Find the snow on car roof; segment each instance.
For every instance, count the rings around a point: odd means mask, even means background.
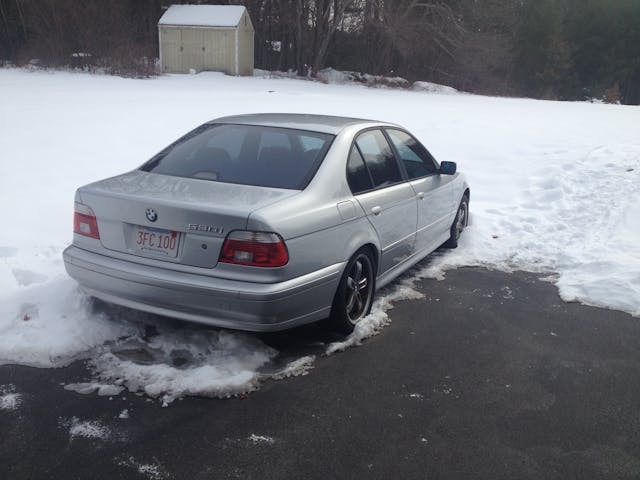
[[[163,14],[158,23],[160,25],[177,25],[200,26],[230,27],[234,27],[238,25],[243,14],[246,10],[244,6],[214,5],[171,5],[167,11]]]

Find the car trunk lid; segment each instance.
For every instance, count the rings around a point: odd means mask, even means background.
[[[191,179],[138,171],[125,174],[88,185],[80,190],[80,200],[94,211],[97,221],[101,244],[108,250],[180,264],[211,268],[216,265],[224,239],[231,230],[245,230],[248,217],[253,210],[294,195],[299,191],[264,187],[240,185],[197,179]]]

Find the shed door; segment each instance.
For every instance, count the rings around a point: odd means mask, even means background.
[[[181,72],[182,70],[180,46],[181,48],[181,42],[180,29],[176,28],[169,28],[165,27],[161,29],[162,54],[163,70],[169,72]]]
[[[197,72],[203,70],[203,42],[202,29],[182,28],[182,70],[187,72],[191,69],[195,69]]]
[[[231,61],[234,57],[232,54],[233,41],[232,39],[233,31],[231,30],[213,29],[203,30],[204,60],[204,68],[208,70],[221,71],[225,71],[231,73]]]

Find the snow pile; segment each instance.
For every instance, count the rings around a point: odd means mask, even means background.
[[[315,356],[309,355],[294,359],[279,367],[275,363],[278,352],[250,334],[213,329],[194,325],[184,325],[180,328],[160,323],[153,335],[147,336],[140,334],[118,340],[100,353],[96,353],[88,362],[97,380],[91,382],[68,384],[63,388],[82,394],[95,394],[106,396],[116,396],[126,389],[133,393],[142,393],[157,399],[165,406],[184,396],[192,396],[226,398],[248,393],[258,388],[261,383],[270,380],[279,380],[294,376],[306,375],[313,367]],[[120,318],[126,322],[132,319]]]
[[[379,75],[363,74],[362,77],[366,85],[372,87],[381,87],[404,88],[409,88],[411,82],[401,77],[392,77]]]
[[[416,91],[431,93],[449,94],[460,93],[455,88],[447,86],[424,81],[416,81],[412,83],[401,77],[393,77],[381,75],[374,75],[350,71],[340,71],[330,67],[322,70],[318,71],[316,77],[321,81],[328,84],[336,84],[340,85],[349,84],[363,84],[369,87],[384,87],[410,89]],[[265,73],[269,72],[259,71]]]
[[[253,336],[239,333],[194,327],[175,330],[170,327],[159,326],[159,333],[150,339],[130,337],[90,360],[90,364],[101,383],[126,387],[131,393],[141,392],[153,398],[159,398],[164,406],[185,395],[209,397],[226,397],[254,391],[262,378],[257,371],[277,355],[277,351],[265,345]]]
[[[154,317],[94,308],[64,271],[60,253],[71,240],[73,193],[78,186],[130,170],[197,125],[218,116],[254,112],[288,112],[329,114],[380,119],[403,125],[418,136],[438,159],[456,161],[471,185],[471,223],[456,250],[434,255],[410,275],[442,278],[446,269],[466,265],[479,265],[508,271],[518,269],[552,273],[563,298],[640,314],[640,111],[637,107],[424,93],[395,89],[366,89],[360,82],[338,85],[281,78],[231,77],[220,74],[168,75],[148,81],[77,73],[1,69],[0,74],[0,203],[4,228],[0,230],[0,363],[15,363],[45,367],[65,365],[77,358],[89,358],[97,376],[91,383],[68,386],[77,390],[115,392],[119,386],[169,401],[184,395],[224,396],[247,392],[278,373],[308,372],[314,361],[309,358],[295,359],[278,368],[279,354],[255,336],[164,324],[154,336],[144,334]],[[399,298],[410,295],[404,283],[380,293],[372,314],[345,341],[329,347],[330,352],[344,349],[379,331],[388,321],[386,311],[396,292]]]
[[[340,71],[329,67],[317,72],[316,77],[322,82],[330,84],[341,84],[358,83],[363,84],[369,87],[377,87],[408,88],[411,86],[409,81],[401,77],[392,77],[380,75],[374,75],[350,71]]]
[[[330,67],[324,69],[317,72],[317,78],[323,82],[330,84],[339,84],[352,83],[358,81],[356,76],[351,72],[347,72],[334,69]]]
[[[7,385],[0,385],[0,410],[15,410],[19,407],[22,402],[22,395],[15,391],[15,386],[11,384]]]
[[[99,313],[93,312],[86,297],[80,294],[76,283],[66,276],[60,257],[63,245],[34,248],[14,249],[5,248],[0,254],[0,284],[3,288],[0,292],[0,363],[16,363],[44,367],[66,365],[75,359],[87,355],[92,348],[119,337],[133,333],[131,327],[111,320]]]
[[[416,81],[412,83],[403,77],[393,76],[375,75],[352,71],[342,71],[329,67],[316,72],[313,77],[299,75],[297,71],[271,71],[259,69],[253,69],[253,76],[265,79],[303,79],[318,80],[326,84],[339,85],[364,85],[368,87],[385,87],[403,89],[409,89],[422,92],[446,94],[461,93],[452,87],[424,81]]]
[[[290,70],[285,72],[286,71],[271,71],[259,69],[253,69],[253,77],[259,77],[267,79],[298,79],[307,78],[298,75],[297,71]]]
[[[432,93],[438,93],[447,94],[460,93],[455,88],[447,86],[424,81],[417,81],[412,84],[411,89],[417,91]]]

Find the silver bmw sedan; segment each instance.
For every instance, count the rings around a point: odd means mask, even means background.
[[[73,244],[63,252],[66,270],[88,295],[122,306],[196,322],[248,331],[275,331],[327,318],[337,330],[349,333],[370,311],[375,290],[385,285],[441,245],[455,247],[468,220],[470,189],[453,162],[438,162],[416,138],[399,126],[383,122],[341,117],[294,114],[255,114],[220,118],[202,125],[174,142],[136,170],[78,188],[75,197]]]

